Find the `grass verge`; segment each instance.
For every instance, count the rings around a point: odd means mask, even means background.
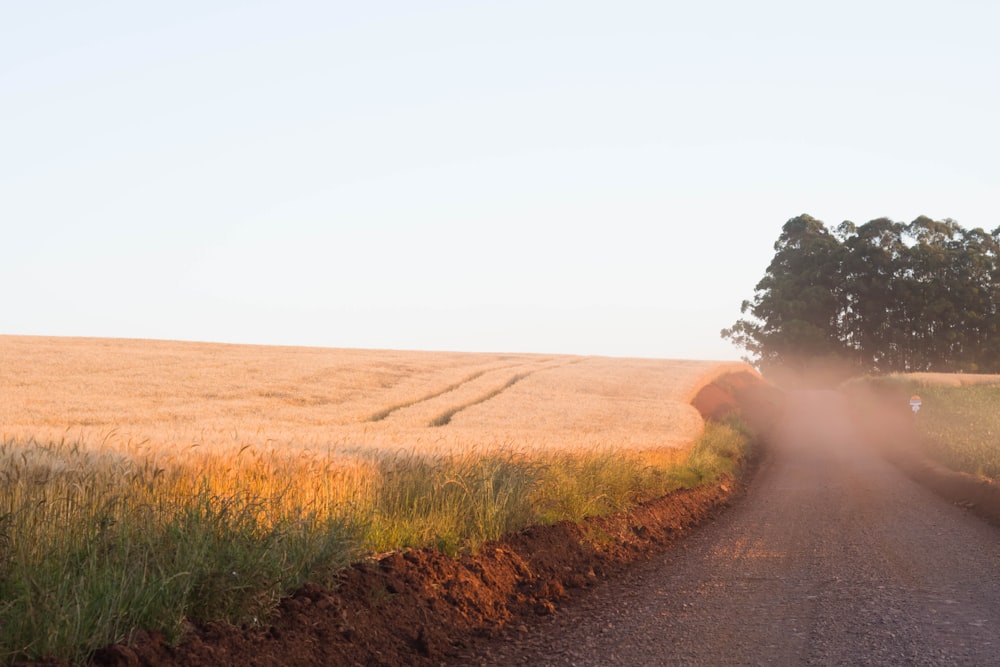
[[[915,419],[918,431],[923,435],[925,453],[946,467],[955,470],[996,479],[1000,477],[1000,386],[966,386],[962,387],[918,387],[923,404]]]
[[[902,407],[911,395],[919,395],[922,401],[920,410],[909,420],[920,441],[907,444],[948,469],[1000,480],[1000,385],[978,384],[951,386],[899,376],[876,378],[866,378],[858,382],[873,388],[882,395],[893,395]]]

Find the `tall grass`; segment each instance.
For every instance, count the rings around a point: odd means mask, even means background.
[[[345,516],[328,510],[330,498],[321,497],[325,483],[316,478],[308,493],[291,485],[291,479],[273,480],[287,489],[272,495],[261,484],[261,472],[279,469],[262,459],[223,469],[223,462],[203,457],[200,468],[166,467],[112,453],[96,453],[71,444],[6,443],[0,446],[2,481],[0,496],[0,655],[5,659],[53,655],[78,663],[92,650],[108,642],[127,640],[134,629],[157,630],[176,638],[187,618],[251,620],[268,612],[283,591],[315,573],[321,575],[348,562],[358,535]]]
[[[738,425],[709,424],[702,439],[686,454],[668,449],[653,451],[494,451],[432,456],[417,453],[325,454],[307,452],[291,457],[276,451],[243,450],[235,458],[189,451],[182,457],[167,459],[139,451],[124,453],[70,443],[2,442],[0,448],[0,655],[5,661],[53,656],[81,664],[93,650],[109,642],[127,641],[136,629],[156,630],[178,639],[187,621],[224,620],[258,623],[270,612],[280,595],[308,580],[330,584],[337,570],[362,555],[407,547],[435,546],[450,554],[475,549],[484,542],[529,525],[616,511],[676,489],[705,483],[737,466],[748,436]]]

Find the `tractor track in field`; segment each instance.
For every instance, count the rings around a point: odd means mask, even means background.
[[[524,363],[519,363],[495,368],[479,370],[453,383],[415,399],[392,405],[369,416],[365,421],[374,423],[382,421],[403,409],[415,407],[461,389],[488,374],[524,367]],[[550,359],[542,359],[524,370],[517,372],[498,387],[487,391],[479,397],[469,400],[443,411],[429,422],[429,426],[445,426],[455,414],[467,408],[484,402],[498,395],[517,382],[535,373],[577,362],[577,360],[552,364]]]
[[[537,371],[528,371],[513,375],[502,385],[485,393],[484,394],[469,401],[448,409],[431,420],[428,425],[434,427],[439,427],[447,425],[456,414],[468,408],[485,402],[497,396],[513,385]]]

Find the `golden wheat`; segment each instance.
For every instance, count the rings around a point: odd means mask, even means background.
[[[0,421],[4,441],[72,441],[129,454],[174,459],[202,453],[231,454],[248,447],[260,452],[350,457],[352,453],[407,451],[450,453],[499,447],[530,450],[537,448],[574,449],[600,445],[637,448],[690,445],[704,426],[689,402],[698,388],[724,372],[748,369],[745,365],[712,362],[614,359],[591,357],[323,349],[121,340],[0,336],[4,372],[0,379]],[[430,426],[435,417],[461,407],[445,427]],[[381,420],[372,417],[388,410]]]
[[[221,497],[281,498],[282,507],[266,508],[282,518],[310,507],[327,514],[345,506],[369,507],[385,482],[383,471],[417,465],[413,460],[444,457],[463,467],[490,455],[517,456],[543,463],[566,453],[628,452],[661,469],[677,463],[705,426],[689,401],[702,386],[724,373],[748,370],[744,364],[515,354],[472,354],[272,347],[150,341],[0,336],[5,372],[0,378],[0,421],[8,474],[15,459],[24,463],[20,472],[46,480],[53,489],[69,488],[79,476],[93,473],[105,480],[136,471],[157,476],[157,497],[191,498],[206,490]],[[51,442],[70,445],[46,449]]]

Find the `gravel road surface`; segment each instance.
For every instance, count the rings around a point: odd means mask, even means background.
[[[721,517],[668,552],[566,602],[552,615],[502,641],[481,645],[461,662],[482,665],[793,665],[806,664],[1000,665],[1000,530],[931,494],[861,445],[851,431],[841,399],[835,393],[812,392],[798,396],[744,498]]]

